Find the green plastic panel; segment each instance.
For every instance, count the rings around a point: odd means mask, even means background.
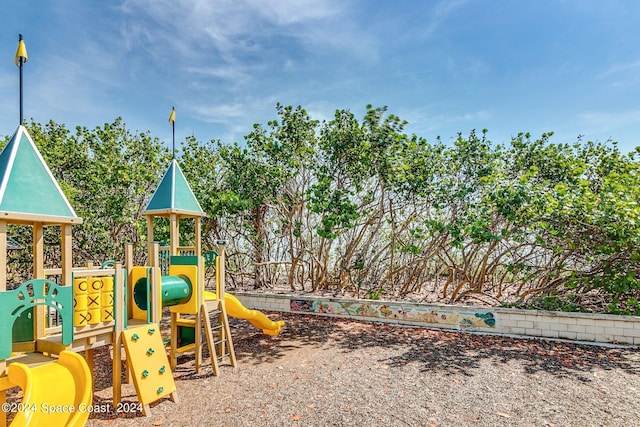
[[[215,266],[216,264],[216,259],[218,255],[218,253],[214,250],[209,250],[204,253],[205,262],[205,266],[209,267],[210,266]]]
[[[33,307],[22,312],[15,320],[13,326],[12,340],[14,343],[19,342],[30,342],[34,340],[34,330]]]
[[[195,343],[195,328],[188,326],[178,326],[178,346],[183,346]]]
[[[12,340],[13,324],[22,313],[40,304],[57,310],[62,319],[62,341],[63,345],[71,344],[73,340],[73,288],[69,286],[60,286],[48,279],[34,279],[21,284],[16,290],[0,292],[0,360],[10,358],[12,351]]]
[[[199,264],[199,259],[200,257],[196,255],[181,255],[177,256],[171,256],[170,259],[170,265],[187,265],[198,266]]]

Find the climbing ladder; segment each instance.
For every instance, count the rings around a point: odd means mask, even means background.
[[[228,357],[231,366],[235,369],[237,365],[232,339],[229,327],[228,319],[225,302],[225,249],[226,241],[222,240],[218,240],[218,251],[210,251],[205,254],[206,264],[215,266],[216,284],[215,298],[213,293],[205,292],[201,312],[204,323],[211,362],[214,375],[217,376],[219,371],[219,362]],[[213,317],[214,323],[210,322]]]
[[[195,351],[195,367],[198,374],[200,368],[202,353],[201,337],[202,333],[201,327],[204,327],[214,377],[219,375],[219,364],[223,359],[228,358],[231,365],[235,370],[237,364],[232,341],[224,299],[224,280],[225,274],[224,269],[225,249],[226,241],[220,240],[218,244],[218,251],[208,251],[205,257],[207,265],[215,265],[216,283],[216,292],[204,292],[204,276],[199,279],[199,289],[200,300],[197,312],[186,317],[181,317],[180,313],[172,313],[170,365],[175,370],[178,355],[187,352]],[[194,332],[188,339],[183,332]]]
[[[219,362],[228,357],[231,366],[236,369],[236,359],[226,311],[225,304],[216,298],[215,300],[205,300],[202,309],[201,316],[204,322],[207,341],[214,376],[217,376],[219,372]],[[215,321],[212,323],[211,318]]]
[[[204,327],[214,377],[219,375],[219,362],[227,357],[234,370],[236,366],[236,360],[228,320],[224,303],[217,299],[203,301],[200,312],[196,316],[182,317],[176,313],[172,313],[172,333],[170,359],[170,365],[174,370],[177,363],[177,357],[181,354],[192,352],[196,352],[196,372],[199,372],[201,361],[200,342],[201,332],[200,325]],[[185,344],[178,344],[178,338],[181,334],[179,330],[187,328],[193,331],[193,341]]]

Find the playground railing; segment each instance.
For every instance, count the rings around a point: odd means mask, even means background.
[[[184,256],[191,255],[196,255],[196,248],[193,246],[179,246],[178,249],[178,255]]]
[[[170,260],[171,255],[168,246],[164,245],[160,245],[158,252],[159,268],[160,266],[161,275],[168,275]],[[196,255],[196,248],[193,246],[179,246],[177,249],[177,254],[183,256]]]

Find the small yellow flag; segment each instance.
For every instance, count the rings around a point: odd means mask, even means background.
[[[176,109],[172,107],[172,111],[169,117],[168,121],[171,123],[175,123],[176,115],[175,110]]]
[[[26,47],[24,40],[20,37],[19,43],[14,60],[16,66],[21,67],[21,63],[20,58],[24,59],[23,60],[22,63],[24,63],[28,62],[28,59]]]

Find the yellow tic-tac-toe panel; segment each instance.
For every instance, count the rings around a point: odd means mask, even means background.
[[[89,324],[90,317],[88,313],[88,278],[76,278],[73,282],[74,312],[74,327],[81,327]]]

